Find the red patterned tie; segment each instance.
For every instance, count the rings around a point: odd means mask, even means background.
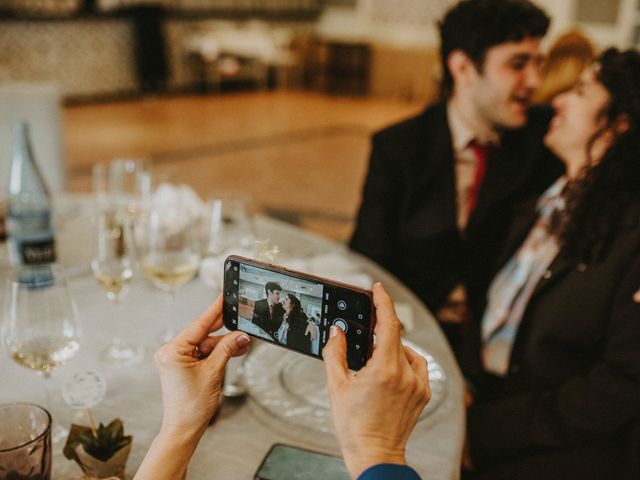
[[[476,207],[480,190],[486,171],[486,167],[488,151],[489,150],[488,146],[481,144],[475,140],[470,143],[470,147],[474,154],[476,161],[476,166],[475,175],[469,193],[467,201],[467,208],[468,216],[470,216]]]
[[[269,307],[269,312],[270,318],[273,318],[274,312],[274,304],[270,304]]]

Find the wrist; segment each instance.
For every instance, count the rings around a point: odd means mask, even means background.
[[[204,429],[196,430],[189,428],[184,428],[172,425],[167,425],[163,423],[156,438],[159,442],[163,443],[167,442],[186,453],[195,451],[200,439],[204,433]]]
[[[390,464],[405,465],[407,464],[404,450],[394,450],[371,448],[346,450],[343,451],[345,463],[349,472],[353,478],[357,478],[366,470],[374,465],[383,464]]]

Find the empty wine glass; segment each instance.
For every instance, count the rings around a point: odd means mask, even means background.
[[[144,161],[139,159],[123,158],[112,160],[109,169],[110,174],[108,188],[115,202],[118,213],[128,220],[134,223],[142,218],[144,211],[144,206],[151,193],[151,175],[145,167]]]
[[[75,307],[63,269],[59,265],[22,266],[9,274],[5,295],[2,336],[7,352],[18,364],[37,371],[45,380],[47,410],[52,411],[51,404],[50,377],[53,369],[64,364],[79,350],[81,331]],[[52,439],[55,443],[65,437],[68,432],[59,424],[53,424]]]
[[[205,250],[208,255],[216,256],[222,254],[232,248],[242,248],[247,249],[252,248],[255,240],[255,235],[253,221],[250,210],[251,201],[250,196],[230,195],[224,197],[214,198],[208,201],[206,213],[207,244]]]
[[[152,284],[167,293],[171,304],[174,305],[176,291],[194,277],[198,270],[200,261],[197,219],[193,218],[186,209],[176,208],[152,209],[148,215],[145,232],[142,258],[141,263],[143,271]],[[176,331],[169,314],[161,340],[165,343],[171,340],[175,335]]]
[[[108,348],[102,353],[102,357],[105,361],[120,365],[130,365],[140,362],[145,354],[142,346],[130,343],[122,334],[122,316],[119,308],[120,300],[127,293],[134,271],[134,250],[131,226],[130,222],[123,222],[112,210],[98,213],[97,219],[94,255],[91,266],[94,275],[100,286],[106,291],[108,300],[113,304],[113,318],[117,327],[116,334]]]

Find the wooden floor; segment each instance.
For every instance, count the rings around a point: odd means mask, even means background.
[[[73,191],[90,191],[91,164],[119,157],[141,157],[146,159],[155,171],[164,171],[174,182],[190,184],[202,198],[237,192],[250,193],[257,211],[290,221],[337,240],[346,240],[351,232],[360,197],[361,186],[367,168],[370,134],[375,130],[419,111],[423,105],[389,100],[333,97],[315,93],[287,92],[236,93],[214,96],[192,96],[168,97],[102,104],[64,107],[65,150],[69,173],[69,189]]]

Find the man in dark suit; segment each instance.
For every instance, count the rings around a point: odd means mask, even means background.
[[[504,233],[513,215],[512,207],[519,199],[542,192],[562,171],[562,165],[543,147],[542,137],[546,131],[551,112],[529,110],[529,101],[538,84],[539,44],[548,29],[549,19],[545,13],[526,0],[464,0],[451,9],[440,24],[444,99],[419,115],[376,133],[373,138],[371,158],[356,226],[350,246],[382,265],[406,283],[444,323],[454,324],[449,333],[457,332],[457,325],[468,318],[467,301],[473,301],[485,289],[493,261],[500,253]]]
[[[267,282],[265,288],[266,298],[255,302],[252,319],[253,323],[259,327],[274,339],[274,333],[278,330],[284,314],[283,306],[280,302],[281,286],[275,282]]]

